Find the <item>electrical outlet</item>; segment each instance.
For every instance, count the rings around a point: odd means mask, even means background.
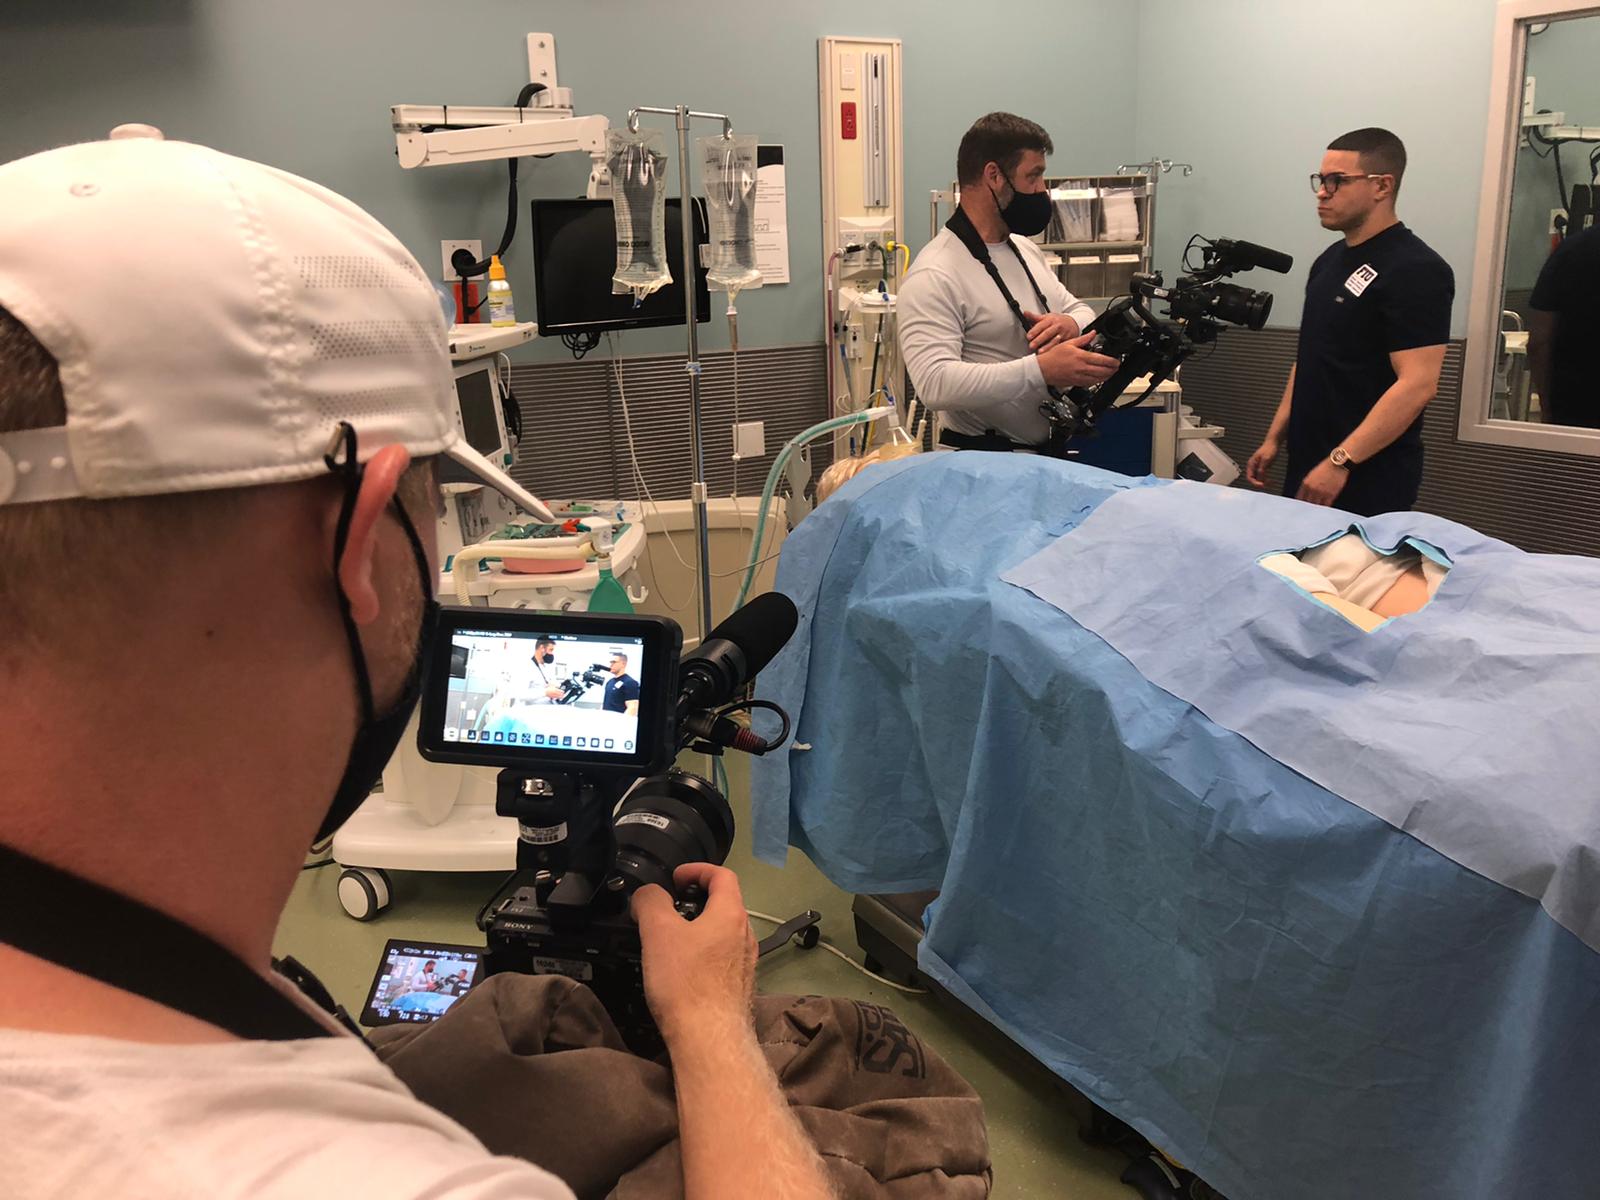
[[[735,457],[741,460],[759,458],[765,456],[764,421],[749,421],[733,424],[732,429],[733,451]]]
[[[1564,208],[1552,208],[1550,211],[1550,219],[1549,226],[1547,231],[1550,235],[1554,235],[1558,233],[1557,221],[1559,217],[1564,223],[1568,215]]]
[[[465,249],[473,255],[474,261],[482,261],[484,256],[481,240],[442,240],[441,244],[442,260],[442,279],[446,282],[455,282],[459,277],[451,262],[453,254],[459,249]],[[482,279],[481,275],[473,278]]]

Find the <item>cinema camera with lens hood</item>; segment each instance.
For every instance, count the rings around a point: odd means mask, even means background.
[[[517,869],[478,915],[487,943],[485,973],[559,974],[583,981],[597,994],[631,1050],[651,1057],[661,1051],[661,1041],[644,999],[638,931],[629,913],[629,897],[641,886],[655,883],[674,895],[678,910],[692,919],[706,900],[695,888],[674,890],[673,873],[684,862],[723,863],[735,834],[729,802],[708,779],[671,767],[679,751],[767,753],[787,741],[790,717],[774,704],[743,698],[746,685],[782,647],[796,628],[797,612],[788,597],[769,592],[734,613],[680,661],[682,630],[669,618],[444,607],[428,663],[419,721],[419,750],[430,761],[499,768],[495,811],[518,821]],[[583,665],[553,699],[535,648],[539,641],[554,641],[557,658]],[[808,912],[762,943],[764,949],[797,935],[802,945],[815,945],[817,915]],[[783,728],[770,740],[733,718],[738,711],[773,711]]]
[[[1184,273],[1170,289],[1164,286],[1161,272],[1133,274],[1128,295],[1116,298],[1083,332],[1097,335],[1087,348],[1121,361],[1115,372],[1096,386],[1055,390],[1039,407],[1051,424],[1050,442],[1060,447],[1072,438],[1093,432],[1096,418],[1114,406],[1132,383],[1148,375],[1148,385],[1127,404],[1136,404],[1164,381],[1200,346],[1215,342],[1225,326],[1232,325],[1258,330],[1264,326],[1272,308],[1273,294],[1223,282],[1227,276],[1258,267],[1285,274],[1294,262],[1289,255],[1248,242],[1226,239],[1208,240],[1196,234],[1184,251]],[[1148,306],[1157,301],[1167,304],[1166,319],[1156,316]]]

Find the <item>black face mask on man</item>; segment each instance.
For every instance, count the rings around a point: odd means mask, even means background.
[[[1052,214],[1052,206],[1048,190],[1028,193],[1021,192],[1012,181],[1006,180],[1013,190],[1013,197],[1009,203],[1001,206],[998,193],[991,188],[999,215],[1011,233],[1026,237],[1032,237],[1046,231]]]
[[[415,528],[398,497],[391,502],[415,555],[423,599],[422,614],[415,655],[398,699],[384,714],[377,714],[367,661],[348,600],[337,578],[346,548],[349,528],[364,471],[357,459],[356,435],[349,423],[343,423],[325,460],[330,470],[344,477],[346,493],[336,529],[333,570],[338,601],[351,653],[361,707],[361,719],[341,778],[313,844],[329,839],[361,806],[397,748],[421,695],[423,669],[429,638],[436,625],[439,606],[434,599],[427,557]],[[338,451],[342,444],[345,458],[340,462]]]

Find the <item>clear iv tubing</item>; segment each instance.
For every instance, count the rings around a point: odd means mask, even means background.
[[[757,523],[751,546],[750,558],[734,607],[735,611],[744,604],[760,560],[760,551],[770,504],[783,470],[793,452],[816,438],[848,425],[875,420],[893,413],[894,405],[884,405],[826,420],[811,427],[791,439],[778,454],[769,472],[763,489]]]

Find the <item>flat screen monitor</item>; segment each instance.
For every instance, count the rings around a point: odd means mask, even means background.
[[[497,465],[510,466],[510,447],[506,432],[497,371],[494,358],[484,358],[454,367],[456,403],[455,419],[458,430],[467,443]],[[447,458],[441,458],[440,479],[441,483],[478,483],[477,477]]]
[[[684,324],[681,200],[667,199],[665,209],[667,260],[673,280],[635,307],[631,294],[613,295],[611,278],[616,268],[616,226],[610,200],[568,199],[539,199],[531,202],[537,319],[541,336],[592,333]],[[696,310],[699,323],[709,321],[710,302],[705,268],[696,267]],[[703,246],[708,240],[703,206],[694,204],[696,244]]]

